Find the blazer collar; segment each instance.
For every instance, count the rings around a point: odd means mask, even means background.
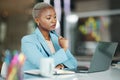
[[[60,49],[60,47],[58,41],[58,37],[55,33],[51,32],[50,31],[51,40],[53,43],[55,50],[56,51]]]
[[[40,28],[36,28],[35,33],[37,36],[38,40],[44,49],[47,55],[51,55],[51,52],[47,44],[45,39],[39,29]]]

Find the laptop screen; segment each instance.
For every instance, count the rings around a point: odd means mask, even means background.
[[[116,42],[98,42],[98,44],[95,50],[95,52],[92,58],[90,66],[89,72],[94,72],[101,71],[109,69],[109,67],[111,64],[112,59],[115,53],[118,43]]]

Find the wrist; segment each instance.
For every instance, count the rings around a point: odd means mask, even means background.
[[[61,69],[64,69],[64,65],[63,64],[59,64],[61,65]]]

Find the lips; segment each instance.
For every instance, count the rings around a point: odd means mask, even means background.
[[[51,28],[55,28],[56,26],[57,25],[52,25]]]

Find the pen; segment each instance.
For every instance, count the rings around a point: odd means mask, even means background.
[[[18,58],[18,54],[15,54],[13,57],[13,58],[9,66],[7,76],[7,80],[13,80],[15,76],[16,77],[15,75],[17,74],[17,68]]]
[[[10,50],[6,50],[5,53],[5,61],[7,65],[9,65],[11,61],[12,57],[11,52],[10,54]]]

